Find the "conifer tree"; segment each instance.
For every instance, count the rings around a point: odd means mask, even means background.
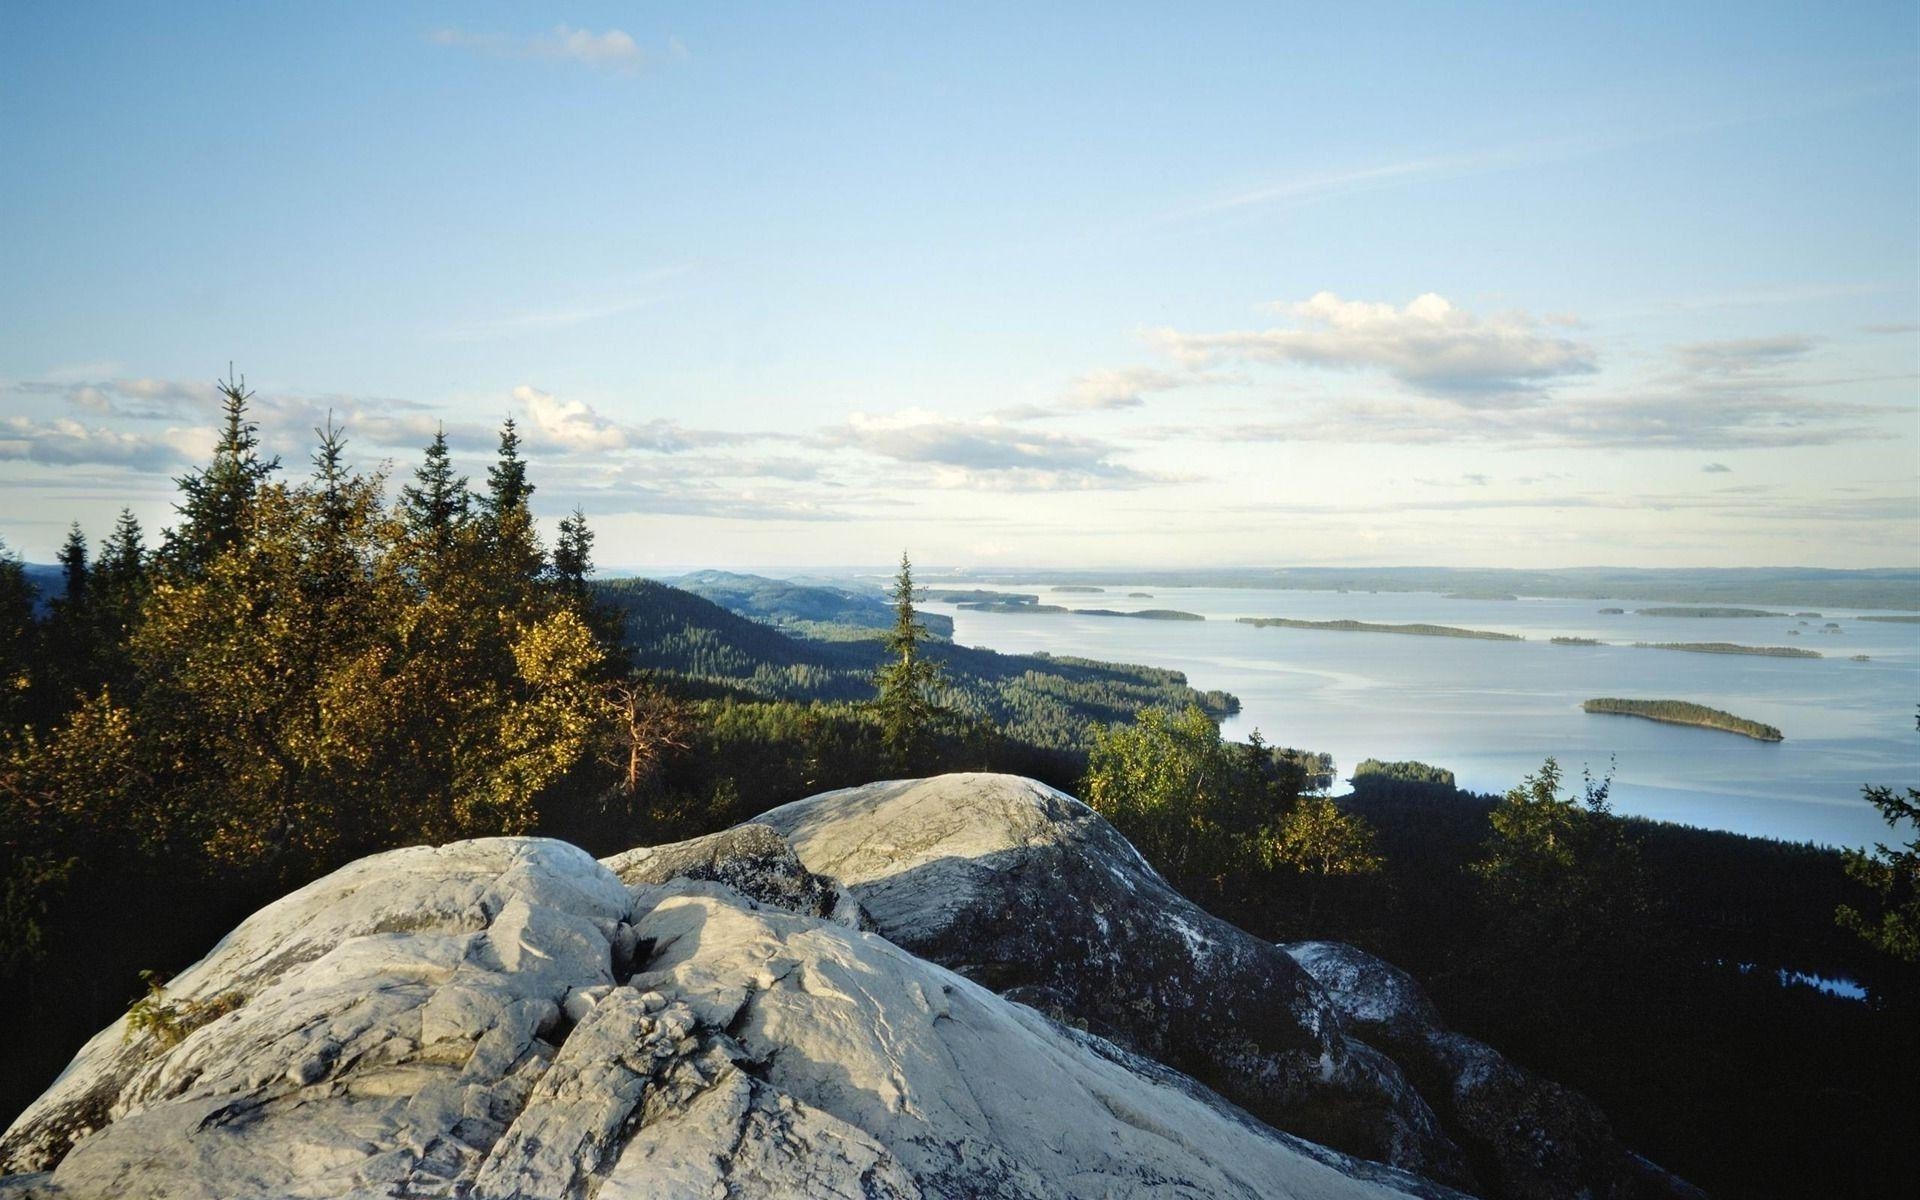
[[[440,427],[425,452],[424,462],[415,472],[415,483],[402,488],[400,494],[400,515],[408,533],[435,553],[445,555],[469,521],[472,498],[469,492],[467,477],[454,474],[444,427]]]
[[[198,574],[218,553],[240,542],[258,490],[279,467],[279,459],[261,457],[257,424],[249,418],[248,405],[254,394],[246,389],[244,378],[235,383],[230,373],[229,380],[215,384],[222,397],[224,425],[210,466],[175,480],[183,495],[176,508],[182,519],[178,528],[169,531],[163,553],[170,566],[188,575]]]
[[[562,519],[559,525],[559,537],[553,553],[553,565],[556,576],[577,596],[584,595],[587,578],[595,568],[590,555],[594,536],[581,509],[577,506],[570,515]]]
[[[510,416],[502,423],[496,460],[488,469],[488,491],[480,500],[482,529],[488,563],[495,585],[503,590],[503,598],[510,604],[538,579],[546,562],[534,528],[528,501],[536,488],[527,478],[527,466],[519,451],[521,443],[514,420]]]
[[[929,635],[915,612],[910,560],[904,550],[891,594],[897,618],[885,639],[885,657],[874,678],[877,691],[876,707],[881,721],[883,745],[895,769],[909,770],[924,757],[937,709],[932,693],[940,677],[939,665],[921,654],[921,644]]]
[[[78,521],[72,523],[67,537],[58,556],[64,583],[63,607],[77,614],[84,612],[88,602],[89,568],[88,544]]]

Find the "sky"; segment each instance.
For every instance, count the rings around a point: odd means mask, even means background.
[[[207,458],[217,425],[216,377],[244,373],[267,442],[298,475],[327,416],[345,426],[350,459],[404,482],[437,427],[479,480],[505,417],[524,432],[542,520],[584,509],[604,568],[880,566],[901,552],[941,567],[1348,565],[1906,566],[1920,564],[1920,8],[1907,3],[1498,5],[704,3],[0,5],[0,539],[31,561],[49,562],[74,519],[97,539],[126,505],[153,531],[172,520],[173,479]]]

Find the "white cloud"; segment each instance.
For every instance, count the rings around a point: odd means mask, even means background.
[[[1420,392],[1457,398],[1507,397],[1538,388],[1550,379],[1596,372],[1595,350],[1584,343],[1545,332],[1540,321],[1522,312],[1476,317],[1434,293],[1423,294],[1405,306],[1347,300],[1325,290],[1303,302],[1277,305],[1279,311],[1293,319],[1292,327],[1217,333],[1188,333],[1165,328],[1150,335],[1157,344],[1191,367],[1236,360],[1384,372]]]
[[[146,471],[166,470],[192,461],[199,442],[210,439],[195,431],[170,430],[156,434],[127,433],[66,418],[40,422],[26,417],[0,417],[0,460],[28,461],[61,466],[88,464],[117,466]]]
[[[626,431],[600,415],[584,402],[577,400],[562,400],[549,393],[528,385],[513,388],[512,397],[528,414],[535,438],[567,451],[608,451],[626,448],[629,441]]]
[[[476,33],[450,27],[435,30],[427,36],[433,44],[464,49],[485,55],[579,64],[593,69],[632,74],[655,61],[656,56],[643,49],[631,34],[616,28],[597,33],[563,24],[546,33],[521,38],[498,33]],[[663,56],[683,60],[690,55],[678,37],[668,37]]]
[[[924,483],[943,488],[995,487],[1005,490],[1036,491],[1134,488],[1169,481],[1114,461],[1119,448],[1095,438],[1026,429],[994,420],[964,421],[918,410],[886,415],[853,414],[845,425],[825,432],[819,442],[827,448],[849,448],[925,469]]]
[[[1784,364],[1798,359],[1810,352],[1815,344],[1814,339],[1799,335],[1778,335],[1774,336],[1686,344],[1675,348],[1675,356],[1686,369],[1706,373],[1731,374]]]

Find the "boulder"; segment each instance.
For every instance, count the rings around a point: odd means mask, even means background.
[[[1115,829],[1080,801],[1032,780],[993,774],[954,774],[929,779],[895,781],[830,792],[771,810],[755,820],[782,833],[807,869],[841,880],[887,939],[988,987],[1200,1079],[1271,1124],[1328,1146],[1454,1184],[1472,1183],[1466,1161],[1426,1102],[1387,1055],[1347,1035],[1341,1016],[1314,978],[1282,950],[1211,916],[1175,892]]]
[[[1575,1195],[1618,1198],[1695,1198],[1702,1193],[1620,1145],[1601,1109],[1580,1094],[1514,1064],[1487,1044],[1444,1028],[1435,1007],[1411,975],[1343,942],[1308,941],[1281,947],[1317,980],[1354,1033],[1393,1057],[1415,1081],[1492,1194],[1524,1200],[1546,1200]]]
[[[265,1198],[362,1196],[631,1197],[1283,1197],[1451,1196],[1435,1184],[1277,1133],[1198,1083],[1090,1033],[1064,1026],[875,935],[805,911],[820,895],[775,887],[792,906],[752,899],[715,878],[650,875],[632,884],[570,845],[536,839],[497,839],[391,852],[353,864],[254,914],[135,1020],[117,1022],[86,1045],[62,1077],[0,1137],[0,1196]],[[688,871],[727,874],[728,852],[684,855]],[[772,848],[752,832],[735,849]]]
[[[657,847],[635,848],[601,861],[631,888],[638,890],[680,879],[714,881],[761,905],[826,919],[855,928],[871,928],[870,922],[845,887],[836,880],[807,871],[783,837],[766,824],[746,823],[714,834]]]

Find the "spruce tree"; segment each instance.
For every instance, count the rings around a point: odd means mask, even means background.
[[[552,556],[555,574],[575,596],[584,595],[587,577],[593,570],[591,548],[594,538],[582,509],[576,507],[570,515],[562,519],[559,525],[559,537]]]
[[[436,553],[446,553],[469,520],[472,498],[469,492],[467,477],[454,474],[444,427],[440,427],[425,452],[424,462],[415,472],[416,484],[404,486],[400,493],[400,515],[409,534]]]
[[[257,424],[248,417],[248,404],[254,394],[246,389],[243,377],[237,384],[230,375],[227,381],[215,384],[222,397],[224,424],[210,466],[176,480],[183,497],[175,507],[182,519],[178,528],[169,531],[163,553],[170,566],[188,575],[196,575],[221,552],[241,541],[258,489],[279,466],[279,459],[261,457]]]
[[[940,677],[939,665],[921,655],[921,644],[927,637],[927,629],[918,619],[913,602],[913,586],[910,561],[904,550],[891,595],[897,617],[884,642],[885,656],[874,678],[877,691],[876,707],[881,721],[883,746],[894,768],[904,770],[914,768],[924,757],[937,707],[931,694]]]
[[[488,492],[480,499],[482,532],[494,584],[503,590],[502,603],[516,607],[528,587],[537,582],[545,566],[544,553],[537,538],[528,502],[535,489],[527,477],[527,465],[519,452],[521,442],[511,416],[502,423],[496,460],[488,469]]]
[[[89,569],[88,556],[88,544],[78,521],[72,523],[67,537],[58,556],[65,588],[62,607],[72,612],[79,613],[84,611],[88,602]]]

